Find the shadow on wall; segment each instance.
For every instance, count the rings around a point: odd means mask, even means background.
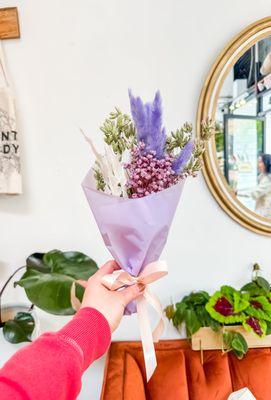
[[[4,261],[0,260],[0,271],[2,271],[5,265]]]
[[[0,213],[17,214],[24,214],[28,213],[30,209],[29,198],[27,195],[27,190],[25,186],[23,184],[23,187],[24,193],[19,195],[10,195],[0,194]],[[0,265],[1,267],[1,262]]]
[[[4,275],[5,277],[5,274],[8,270],[7,263],[1,260],[0,261],[0,271],[1,279]],[[0,284],[0,288],[1,290],[1,286]]]

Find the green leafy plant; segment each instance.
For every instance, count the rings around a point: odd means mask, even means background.
[[[233,324],[243,322],[245,318],[244,310],[249,306],[248,296],[245,293],[244,295],[233,288],[229,286],[222,286],[219,291],[215,292],[215,294],[211,297],[206,305],[206,309],[212,318],[217,321],[223,324]]]
[[[80,300],[82,300],[84,289],[81,285],[76,284],[76,280],[86,280],[96,272],[98,268],[95,261],[83,253],[73,251],[63,252],[56,249],[46,253],[35,253],[29,256],[26,260],[26,265],[19,268],[12,274],[4,285],[0,292],[0,325],[3,329],[4,336],[10,343],[18,343],[26,341],[31,341],[31,336],[33,332],[35,324],[31,311],[34,305],[49,313],[57,315],[70,315],[75,313],[71,303],[71,287],[75,282],[76,297]],[[28,298],[32,304],[28,312],[18,312],[13,319],[3,322],[1,312],[1,298],[8,284],[17,272],[25,268],[26,270],[20,279],[14,283],[14,287],[19,286],[23,287]]]
[[[172,321],[174,326],[179,330],[184,322],[188,339],[202,327],[209,327],[216,331],[223,330],[224,326],[233,325],[242,325],[245,330],[253,333],[259,337],[263,337],[271,332],[271,288],[269,282],[259,275],[260,268],[258,264],[254,264],[252,280],[248,283],[238,290],[230,286],[224,285],[211,296],[207,292],[201,291],[197,292],[193,292],[174,305],[169,305],[165,310],[168,319]],[[227,330],[226,332],[223,331],[223,343],[227,351],[232,350],[238,358],[242,358],[246,354],[248,346],[245,339],[241,333]]]
[[[175,306],[172,304],[165,309],[166,315],[168,319],[172,320],[174,326],[179,330],[184,322],[185,324],[187,337],[189,338],[203,326],[208,326],[215,330],[220,329],[220,324],[212,318],[209,314],[206,309],[206,305],[210,298],[209,294],[203,290],[198,292],[194,292],[189,295],[184,297],[181,301],[175,304]]]
[[[31,340],[31,336],[33,332],[35,326],[35,322],[33,317],[30,313],[26,312],[18,312],[15,316],[13,320],[6,321],[3,327],[3,334],[6,340],[11,343],[30,342]]]
[[[242,334],[232,331],[228,331],[223,333],[223,344],[227,351],[232,351],[236,355],[238,359],[242,359],[247,352],[248,350],[248,346],[246,341]]]
[[[3,328],[3,334],[6,340],[12,343],[19,343],[25,341],[29,341],[29,335],[31,335],[34,329],[34,320],[31,314],[32,308],[33,310],[33,305],[29,307],[29,312],[19,312],[15,315],[13,319],[9,319],[3,322],[2,309],[2,297],[9,283],[16,274],[21,270],[25,268],[24,266],[16,269],[4,284],[0,291],[0,328]]]
[[[72,283],[79,279],[86,280],[97,271],[97,264],[90,258],[84,254],[79,252],[62,252],[58,250],[54,250],[47,253],[35,253],[26,259],[26,271],[19,281],[15,282],[15,286],[18,285],[24,288],[27,296],[30,301],[38,307],[47,312],[58,315],[71,315],[75,312],[71,304],[71,289]],[[81,285],[76,284],[76,297],[81,301],[84,290]]]

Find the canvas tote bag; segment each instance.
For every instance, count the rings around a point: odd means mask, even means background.
[[[2,43],[0,39],[0,194],[18,194],[22,193],[22,181],[20,163],[20,149],[19,140],[16,123],[15,106],[14,99],[8,78]]]

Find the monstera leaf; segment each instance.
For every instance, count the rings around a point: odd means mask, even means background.
[[[33,317],[31,313],[25,312],[18,312],[15,316],[13,320],[9,320],[4,323],[3,332],[5,339],[11,343],[31,342],[31,336],[35,326],[35,322]]]
[[[58,250],[54,250],[47,253],[35,253],[28,257],[26,261],[26,271],[20,280],[14,283],[24,288],[28,299],[38,307],[50,313],[58,315],[71,315],[75,312],[71,304],[71,286],[77,279],[86,280],[97,271],[97,263],[83,253],[70,251],[68,252],[62,252]],[[76,296],[80,301],[82,299],[84,288],[76,284]]]

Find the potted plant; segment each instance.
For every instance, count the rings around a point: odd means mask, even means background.
[[[75,284],[76,298],[82,300],[84,289],[81,285],[76,284],[77,279],[86,280],[98,270],[97,265],[95,261],[83,253],[74,251],[63,252],[58,250],[53,250],[46,253],[35,253],[29,256],[26,260],[26,265],[18,268],[7,280],[0,291],[0,328],[2,328],[4,337],[11,343],[18,343],[27,341],[31,341],[37,320],[34,305],[49,313],[57,315],[71,315],[75,313],[71,303],[71,287]],[[3,295],[9,283],[16,274],[21,270],[25,270],[20,279],[14,283],[14,287],[19,286],[23,287],[30,302],[30,306],[26,306],[17,304],[7,305],[2,307],[1,303]]]
[[[174,326],[178,329],[185,323],[187,337],[192,339],[192,346],[193,350],[220,349],[224,352],[231,351],[240,359],[247,353],[249,347],[266,347],[271,346],[271,288],[269,282],[259,275],[260,268],[258,264],[254,264],[252,280],[239,290],[227,285],[223,286],[211,296],[206,291],[193,292],[186,296],[179,302],[174,305],[167,306],[165,310],[168,319],[172,321]]]

